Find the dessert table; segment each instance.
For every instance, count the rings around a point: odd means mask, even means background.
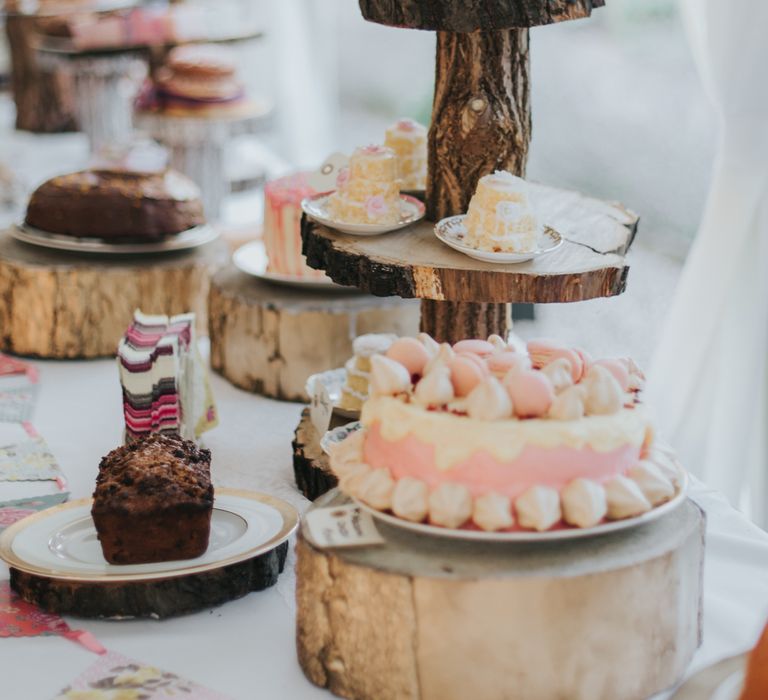
[[[307,682],[298,665],[295,650],[294,556],[292,550],[285,570],[276,586],[208,611],[169,620],[97,621],[67,618],[72,628],[88,630],[109,650],[177,674],[233,698],[320,698],[332,696]],[[745,650],[754,643],[768,613],[768,535],[731,508],[719,494],[695,482],[691,495],[706,510],[708,521],[704,592],[704,642],[689,671]],[[112,360],[65,362],[34,362],[40,373],[38,400],[32,422],[46,440],[68,479],[72,499],[91,494],[100,458],[121,441],[122,407],[116,368]],[[269,400],[237,389],[216,375],[211,376],[221,419],[220,425],[204,437],[213,454],[212,467],[215,485],[267,491],[305,510],[309,503],[295,488],[291,463],[291,438],[303,406]],[[59,636],[0,639],[0,697],[39,700],[51,698],[96,660],[96,655]],[[24,497],[21,484],[0,483],[0,499]],[[7,568],[0,564],[0,579],[7,578]],[[617,637],[631,632],[617,629]]]

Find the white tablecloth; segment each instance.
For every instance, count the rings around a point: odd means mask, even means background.
[[[211,610],[171,620],[103,622],[68,619],[73,628],[89,630],[109,649],[176,673],[240,700],[281,698],[304,699],[331,697],[306,681],[296,661],[293,559],[293,553],[277,586]],[[752,646],[768,613],[768,536],[731,508],[719,495],[697,485],[692,494],[708,513],[704,614],[704,640],[690,671]],[[114,361],[103,360],[84,362],[37,362],[41,375],[38,404],[33,423],[48,442],[68,478],[73,498],[91,495],[100,457],[119,444],[122,429],[121,398]],[[293,480],[290,442],[302,408],[298,405],[272,401],[237,390],[215,375],[213,381],[222,424],[204,437],[213,454],[213,472],[216,485],[269,491],[304,509],[309,503],[297,493]],[[47,700],[97,659],[93,654],[60,637],[0,639],[0,698],[18,700]],[[0,578],[8,572],[0,563]]]

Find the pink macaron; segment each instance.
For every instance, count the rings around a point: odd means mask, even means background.
[[[448,364],[451,374],[451,379],[456,396],[461,397],[466,396],[484,379],[485,374],[477,362],[466,354],[456,355]]]
[[[422,375],[425,366],[429,360],[430,356],[424,345],[414,338],[408,337],[401,337],[394,341],[385,354],[389,358],[403,365],[408,371],[410,375]]]
[[[466,339],[457,342],[453,346],[454,351],[458,353],[467,352],[472,353],[481,357],[485,357],[492,354],[495,349],[493,344],[485,340],[479,339]]]
[[[512,401],[514,414],[519,418],[536,418],[546,415],[555,397],[554,389],[548,377],[540,371],[530,370],[524,370],[509,375],[504,381],[504,385]]]
[[[575,383],[579,381],[584,374],[585,363],[581,356],[574,350],[547,340],[532,340],[527,345],[528,352],[534,368],[540,369],[544,367],[554,360],[561,357],[566,359],[570,362],[572,376]]]
[[[617,381],[623,392],[628,391],[630,384],[630,377],[629,372],[625,364],[621,360],[615,359],[602,359],[592,363],[595,365],[601,366],[607,369]]]
[[[529,370],[531,366],[529,358],[521,353],[513,351],[505,351],[488,357],[486,361],[488,369],[494,374],[499,377],[504,377],[511,370]]]

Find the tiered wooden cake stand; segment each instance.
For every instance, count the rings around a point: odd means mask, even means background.
[[[360,699],[500,699],[641,700],[673,684],[682,674],[700,641],[704,517],[696,506],[690,503],[648,526],[570,544],[496,545],[464,544],[411,534],[381,525],[384,547],[326,550],[315,547],[304,530],[298,535],[298,659],[308,679],[342,696]],[[446,248],[433,237],[431,222],[376,238],[358,239],[304,220],[302,235],[307,262],[342,284],[355,285],[374,294],[421,298],[421,328],[443,342],[509,331],[509,302],[573,302],[623,293],[628,271],[624,257],[634,238],[637,218],[621,207],[541,186],[541,217],[567,240],[556,253],[522,265],[498,266],[479,263]],[[479,178],[499,168],[524,176],[530,133],[528,27],[588,16],[603,0],[492,0],[482,3],[459,0],[359,0],[365,18],[385,25],[437,31],[436,87],[429,138],[429,171],[426,195],[428,221],[465,212]],[[328,469],[311,441],[315,439],[305,415],[294,442],[295,465],[304,460],[303,470]],[[319,491],[322,474],[310,485]]]
[[[261,281],[230,266],[216,273],[211,282],[209,309],[212,368],[240,388],[274,398],[293,401],[306,401],[305,385],[307,378],[314,373],[341,366],[352,354],[352,341],[357,335],[373,332],[388,332],[405,335],[415,333],[418,327],[419,308],[417,303],[395,298],[382,299],[367,295],[303,289]]]
[[[194,250],[153,255],[86,255],[41,248],[14,240],[8,233],[0,233],[0,335],[0,350],[18,354],[60,359],[114,356],[118,343],[138,307],[147,313],[174,314],[192,311],[196,313],[199,332],[207,331],[207,299],[210,277],[214,270],[225,263],[228,255],[226,244],[219,239]]]

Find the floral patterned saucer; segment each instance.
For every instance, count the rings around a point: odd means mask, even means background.
[[[422,219],[425,215],[425,207],[423,203],[414,197],[400,193],[400,217],[398,222],[393,224],[373,224],[344,222],[333,219],[327,207],[328,198],[331,193],[327,192],[305,198],[302,202],[302,209],[308,217],[319,223],[342,232],[362,236],[374,236],[404,228]],[[372,197],[369,205],[373,208],[379,206],[378,198],[383,205],[383,198]]]

